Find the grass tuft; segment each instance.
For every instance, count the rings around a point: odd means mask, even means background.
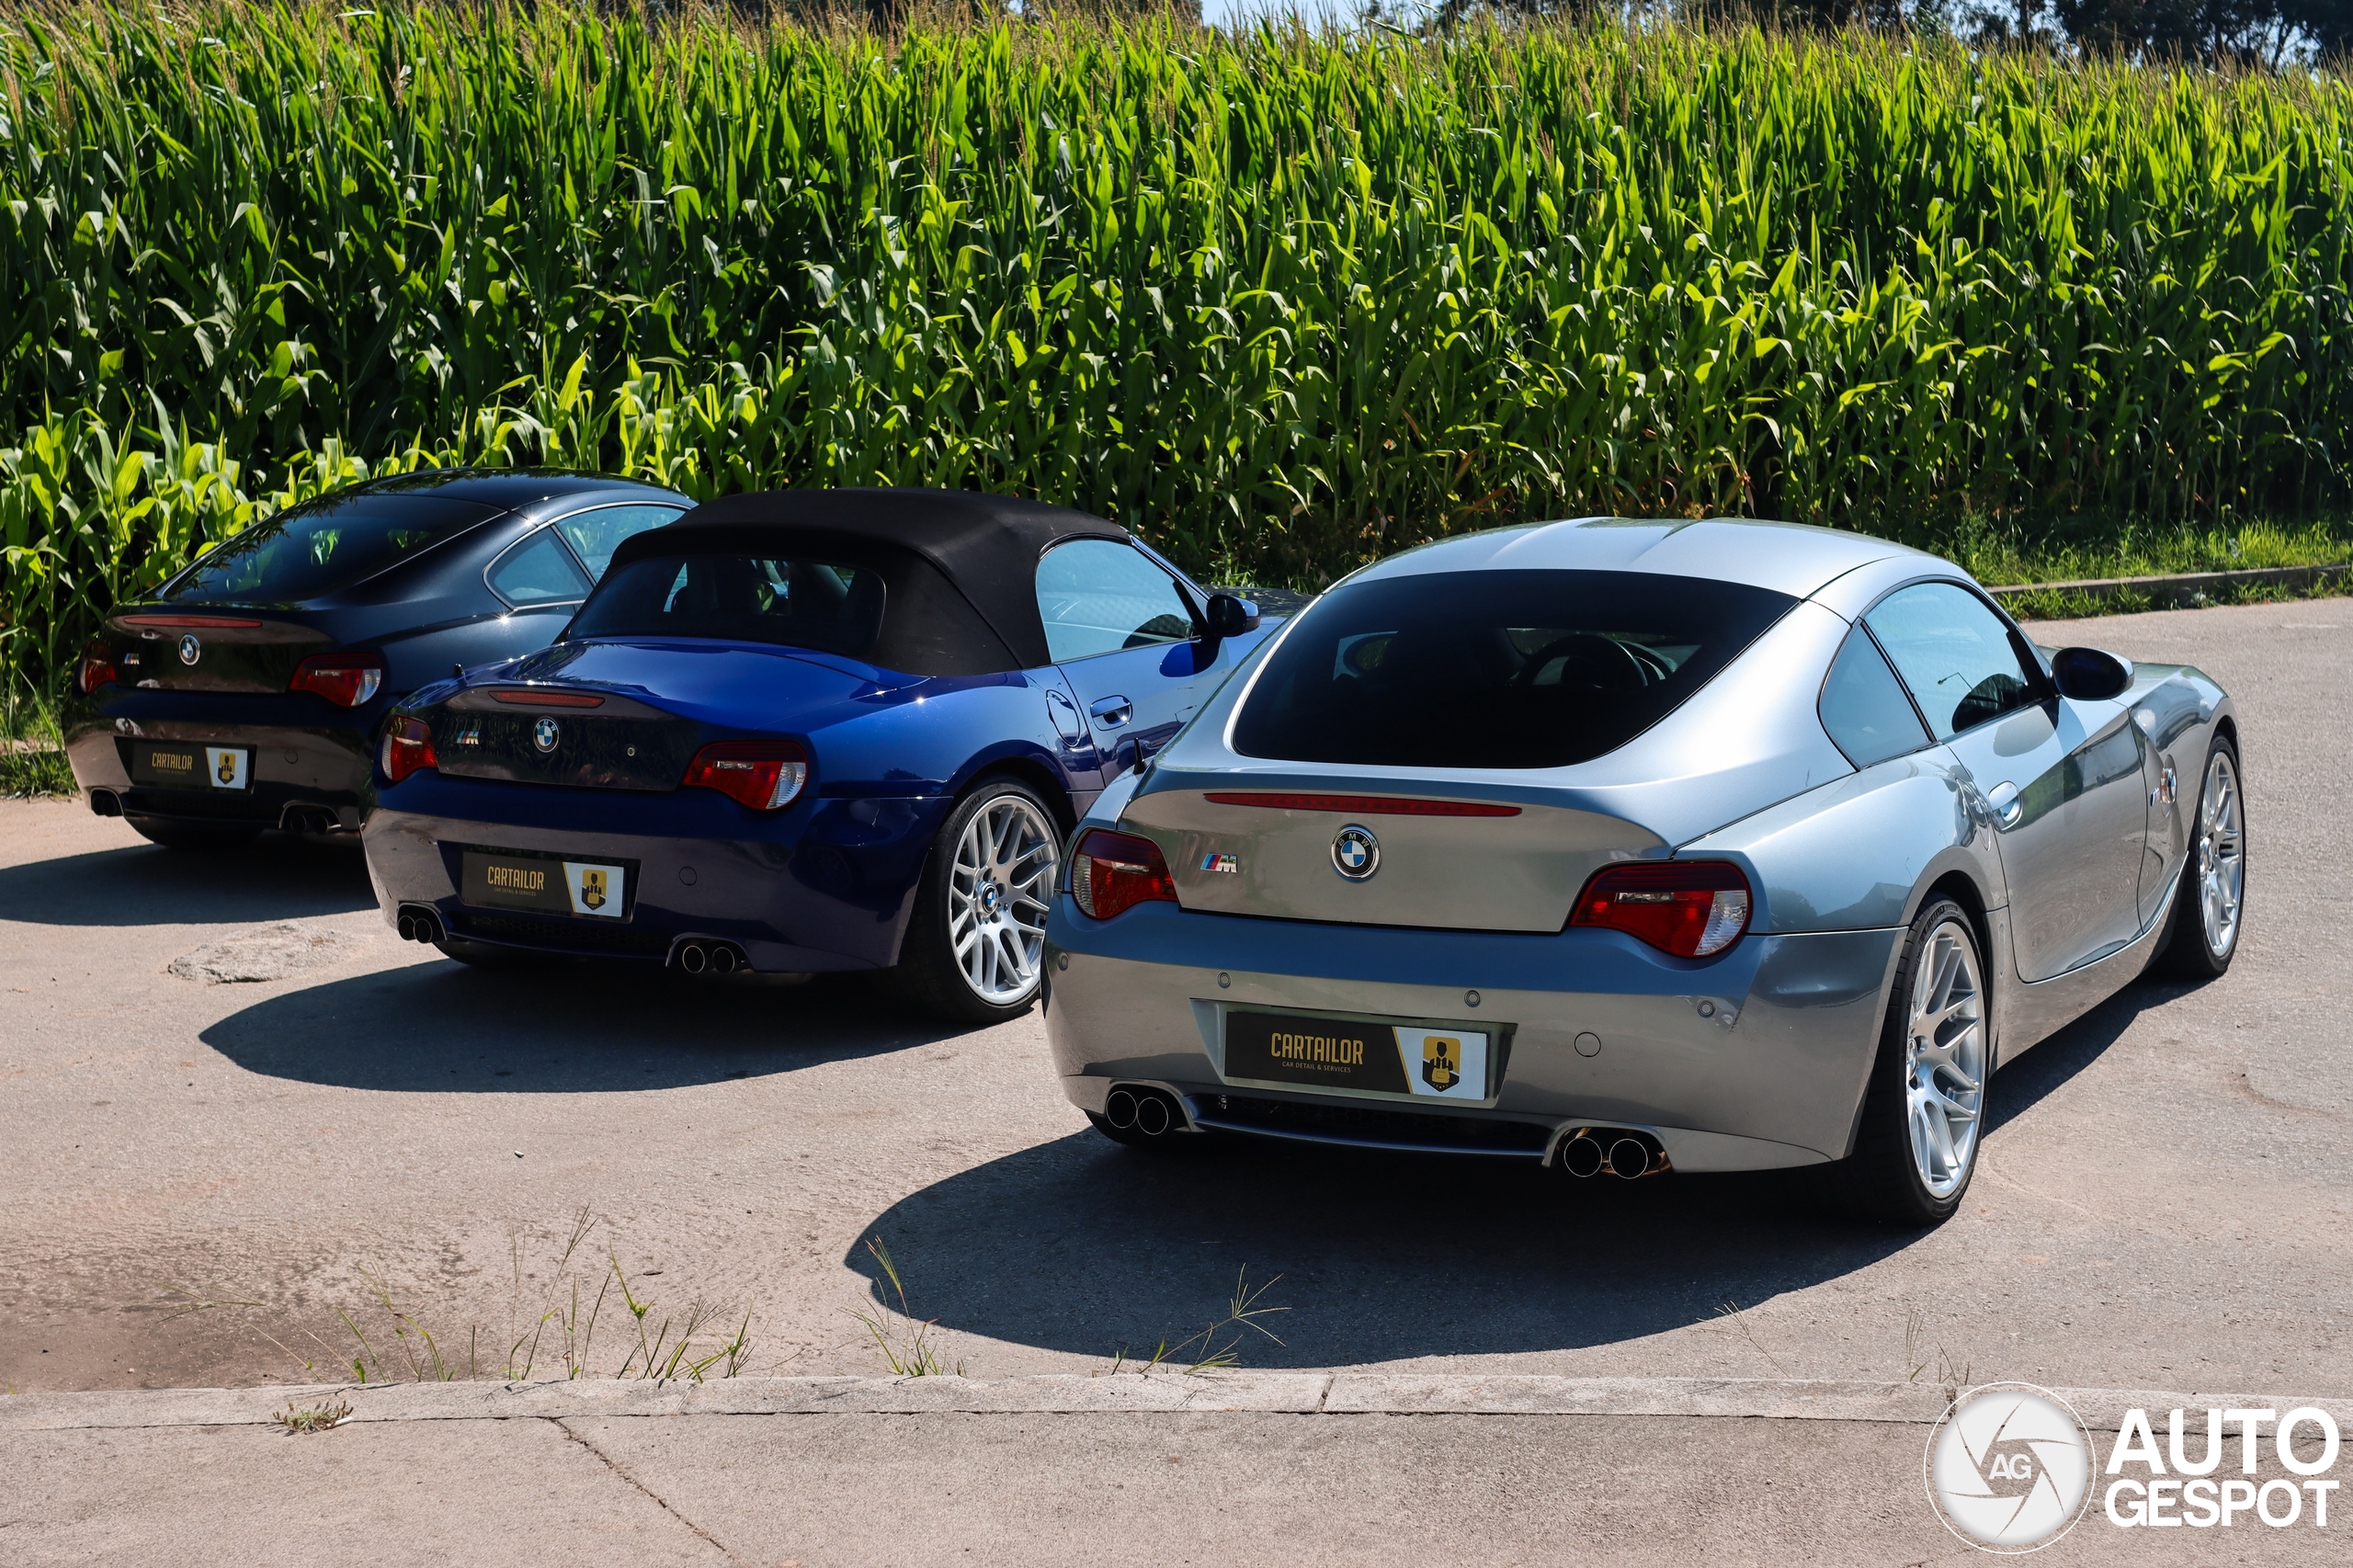
[[[288,1409],[274,1414],[272,1419],[278,1426],[290,1435],[302,1435],[328,1430],[348,1420],[354,1413],[349,1403],[338,1401],[323,1405]]]

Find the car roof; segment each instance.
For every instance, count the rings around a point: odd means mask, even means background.
[[[1424,545],[1368,568],[1352,580],[1480,570],[1586,570],[1649,573],[1745,584],[1803,598],[1859,566],[1895,557],[1934,558],[1896,543],[1855,532],[1797,524],[1738,518],[1688,520],[1588,517],[1490,529]]]
[[[343,494],[403,494],[425,493],[500,510],[512,510],[551,499],[573,497],[590,493],[611,493],[615,497],[647,496],[683,501],[687,498],[657,486],[608,475],[551,469],[494,470],[490,469],[420,470],[362,483]]]
[[[845,541],[900,549],[919,556],[941,572],[1027,669],[1051,663],[1037,600],[1036,568],[1046,549],[1076,538],[1135,543],[1126,529],[1089,514],[1044,503],[966,491],[876,487],[772,491],[733,495],[706,502],[670,525],[634,536],[620,545],[608,572],[643,557],[681,551],[739,551],[837,548]]]

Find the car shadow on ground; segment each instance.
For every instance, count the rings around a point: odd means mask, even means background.
[[[215,850],[173,850],[145,843],[0,868],[0,921],[68,926],[231,924],[344,914],[376,906],[361,851],[356,843],[322,842],[287,834],[267,833],[248,843]]]
[[[1079,1354],[1149,1356],[1157,1340],[1191,1335],[1222,1313],[1239,1273],[1272,1285],[1265,1302],[1293,1309],[1267,1321],[1282,1345],[1241,1332],[1247,1366],[1324,1367],[1428,1357],[1561,1350],[1622,1343],[1711,1320],[1863,1269],[1934,1234],[1848,1218],[1822,1171],[1577,1180],[1516,1161],[1398,1154],[1226,1138],[1162,1153],[1124,1149],[1083,1131],[951,1176],[880,1212],[843,1261],[872,1282],[874,1300],[897,1308],[862,1240],[879,1235],[901,1269],[913,1315],[991,1339]],[[2142,1011],[2181,994],[2181,986],[2134,985],[1998,1074],[1993,1128],[2027,1112],[2097,1060]],[[1901,1315],[1892,1323],[1859,1322],[1855,1340],[1902,1340]],[[1893,1362],[1803,1374],[1900,1378]],[[1760,1352],[1752,1375],[1776,1371]]]
[[[203,1029],[200,1040],[248,1072],[301,1082],[370,1090],[418,1093],[588,1093],[643,1091],[755,1077],[915,1047],[959,1033],[888,1002],[885,981],[873,977],[822,977],[800,986],[753,977],[693,982],[642,965],[554,961],[543,967],[482,971],[442,960],[310,986],[258,1002]]]

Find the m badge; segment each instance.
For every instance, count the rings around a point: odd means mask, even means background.
[[[1201,870],[1208,872],[1240,874],[1242,868],[1240,858],[1234,855],[1211,852],[1205,855],[1201,862]]]

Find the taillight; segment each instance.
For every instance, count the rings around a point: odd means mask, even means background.
[[[103,641],[93,640],[85,647],[77,676],[78,689],[85,695],[92,694],[98,687],[119,681],[119,676],[111,651]]]
[[[1176,892],[1161,851],[1150,839],[1098,828],[1085,835],[1072,858],[1071,890],[1083,912],[1097,919],[1109,919],[1142,903],[1156,901],[1176,902]]]
[[[727,795],[756,811],[777,811],[790,803],[801,791],[808,778],[809,763],[802,746],[790,741],[739,741],[712,743],[700,749],[687,767],[681,788],[710,788]]]
[[[381,768],[389,781],[397,784],[419,769],[438,768],[430,725],[423,720],[406,716],[395,716],[386,727],[381,753]]]
[[[316,655],[302,661],[290,680],[289,691],[311,691],[346,708],[358,708],[371,699],[381,687],[385,669],[381,655],[368,653]]]
[[[1725,949],[1744,933],[1753,906],[1748,883],[1737,866],[1722,860],[1626,864],[1602,870],[1590,880],[1577,902],[1571,925],[1620,929],[1662,950],[1686,958],[1707,957]]]

